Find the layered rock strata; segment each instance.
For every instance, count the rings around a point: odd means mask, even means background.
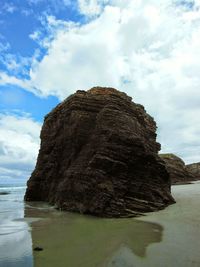
[[[173,154],[160,154],[160,157],[165,161],[166,167],[170,175],[171,180],[172,184],[182,184],[190,182],[196,180],[196,178],[195,176],[189,169],[185,164],[183,160],[177,156]]]
[[[25,201],[47,201],[63,210],[72,211],[104,217],[124,217],[135,216],[140,213],[162,209],[175,202],[170,193],[170,179],[164,163],[158,155],[160,144],[156,142],[156,122],[147,114],[142,105],[136,104],[126,94],[111,88],[96,87],[86,91],[78,91],[69,97],[50,112],[45,118],[41,133],[41,145],[36,166],[28,182]]]
[[[200,180],[200,162],[196,162],[198,163],[194,163],[186,165],[187,170],[194,175],[197,180]]]

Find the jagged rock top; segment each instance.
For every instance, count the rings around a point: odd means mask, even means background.
[[[170,192],[170,179],[164,164],[157,154],[160,149],[160,144],[156,142],[156,124],[151,116],[146,113],[143,106],[134,103],[129,96],[113,88],[95,87],[87,91],[78,91],[66,99],[47,115],[41,133],[41,146],[38,157],[36,167],[28,183],[25,200],[32,201],[38,200],[47,201],[65,210],[73,211],[107,217],[123,217],[134,216],[141,212],[158,210],[174,202]]]
[[[94,87],[90,89],[86,92],[90,94],[94,94],[98,95],[98,94],[106,96],[104,95],[115,95],[120,97],[126,100],[130,101],[133,99],[126,94],[126,93],[118,91],[117,89],[108,87],[104,88],[100,87]]]

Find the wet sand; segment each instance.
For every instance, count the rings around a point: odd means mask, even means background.
[[[31,266],[40,267],[139,267],[145,266],[152,267],[200,267],[200,181],[194,184],[178,185],[172,187],[172,193],[177,202],[166,209],[158,212],[154,212],[138,218],[124,219],[103,219],[65,212],[61,212],[56,210],[44,203],[31,203],[24,205],[20,202],[16,202],[17,211],[4,216],[0,230],[0,267],[7,267],[13,266],[22,267],[27,267]],[[43,251],[32,251],[36,247],[42,247]],[[7,228],[11,232],[5,232]]]
[[[44,219],[32,223],[32,238],[33,246],[40,246],[45,249],[41,252],[34,252],[34,264],[37,266],[81,267],[127,267],[144,266],[153,267],[157,266],[168,267],[179,266],[181,267],[200,266],[200,210],[199,206],[200,202],[200,183],[173,186],[172,191],[177,203],[159,212],[150,213],[146,216],[135,219],[101,219],[75,214],[52,211],[37,210],[29,208],[25,208],[25,216],[32,217],[39,216]]]
[[[130,248],[132,252],[140,258],[145,258],[147,249],[148,246],[153,243],[162,241],[162,235],[163,229],[161,225],[154,223],[144,222],[133,219],[101,219],[73,214],[58,213],[54,212],[50,214],[41,212],[40,215],[43,219],[32,224],[32,239],[34,247],[38,246],[44,249],[42,252],[34,252],[34,260],[35,266],[46,266],[50,267],[57,266],[67,266],[74,267],[83,266],[81,267],[107,266],[110,258],[123,246]],[[35,211],[27,211],[28,215],[34,216]],[[129,266],[127,265],[119,265],[122,266]]]
[[[177,185],[172,187],[172,193],[176,199],[176,203],[168,208],[157,213],[152,213],[144,218],[140,218],[140,220],[151,222],[158,223],[164,227],[163,235],[163,239],[161,243],[155,246],[153,245],[148,249],[147,254],[147,258],[148,264],[141,264],[136,266],[167,266],[200,267],[200,183],[199,181],[193,184],[181,185]]]

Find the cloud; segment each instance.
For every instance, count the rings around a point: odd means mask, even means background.
[[[10,44],[6,41],[4,36],[0,33],[0,54],[1,52],[0,60],[2,56],[2,53],[9,50],[10,48]],[[1,25],[1,20],[0,23]]]
[[[60,20],[48,15],[43,24],[50,34],[44,36],[37,31],[31,37],[37,41],[42,49],[46,49],[46,53],[39,61],[36,57],[30,69],[29,79],[21,81],[4,73],[0,82],[13,82],[31,90],[42,96],[55,95],[62,99],[78,89],[87,89],[95,85],[115,87],[124,91],[133,97],[134,101],[143,104],[149,113],[153,115],[158,125],[158,136],[164,152],[173,152],[183,157],[186,162],[199,161],[200,157],[199,153],[200,147],[198,139],[200,128],[196,118],[200,117],[200,75],[200,48],[200,1],[179,1],[169,0],[163,1],[151,0],[147,1],[141,0],[134,1],[130,0],[91,1],[79,0],[79,11],[89,19],[83,24]]]
[[[42,5],[44,6],[45,4],[45,8],[48,13],[52,13],[53,12],[57,13],[61,10],[64,10],[70,6],[74,6],[74,2],[76,2],[77,1],[69,0],[28,0],[29,7],[30,6]]]
[[[105,5],[110,1],[108,0],[78,0],[78,4],[80,13],[90,17],[96,15],[100,14],[101,13],[104,6]]]
[[[8,85],[15,85],[19,87],[23,88],[31,92],[32,92],[37,95],[37,89],[32,86],[30,82],[30,80],[26,79],[17,78],[17,77],[13,75],[9,75],[5,72],[4,71],[0,71],[0,86],[3,85],[1,86]]]
[[[19,75],[21,76],[28,75],[28,68],[29,70],[31,63],[32,65],[32,58],[30,57],[24,57],[19,55],[15,55],[10,53],[2,53],[2,54],[0,57],[0,63],[2,63],[3,64],[5,69],[9,72],[16,76]]]
[[[38,122],[36,122],[31,118],[24,114],[19,115],[13,114],[2,114],[1,112],[0,117],[0,182],[2,181],[16,179],[23,181],[25,179],[27,179],[35,164],[38,152],[39,146],[39,134],[41,126]]]
[[[0,42],[0,51],[1,53],[9,49],[10,48],[10,44],[6,42],[7,43]]]
[[[14,13],[17,9],[17,8],[13,3],[5,2],[2,7],[2,10],[0,12],[1,13],[5,12],[13,14],[11,13]]]

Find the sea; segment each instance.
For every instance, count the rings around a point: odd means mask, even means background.
[[[33,266],[32,248],[32,244],[29,224],[24,220],[24,203],[23,198],[26,188],[25,184],[0,184],[0,267],[24,267]]]
[[[46,203],[40,202],[33,202],[25,203],[23,200],[26,188],[25,184],[4,184],[0,185],[0,267],[118,267],[200,267],[200,215],[199,209],[200,197],[200,181],[193,184],[172,186],[172,194],[176,200],[176,204],[172,205],[161,211],[149,213],[144,216],[138,218],[120,219],[106,219],[60,211],[51,206]]]

